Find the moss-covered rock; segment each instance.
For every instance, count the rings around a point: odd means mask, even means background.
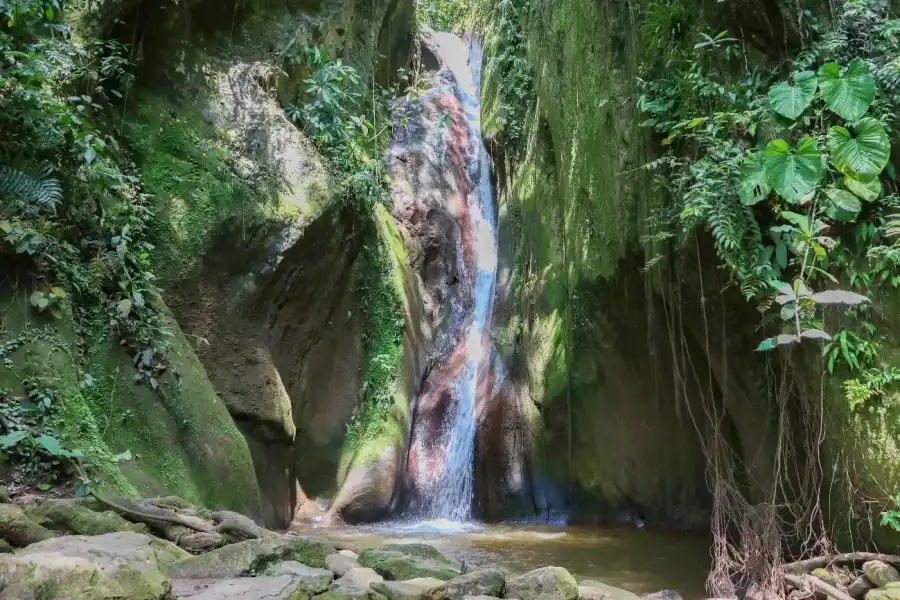
[[[577,583],[574,578],[566,569],[552,566],[537,569],[506,581],[506,597],[515,598],[521,600],[576,600],[579,596]]]
[[[324,568],[326,556],[335,552],[334,548],[323,542],[309,538],[289,536],[287,537],[250,540],[225,546],[207,553],[188,558],[172,566],[170,570],[171,577],[179,579],[226,579],[262,573],[275,563],[286,561],[296,561],[313,568]]]
[[[372,589],[390,600],[440,600],[444,599],[445,581],[433,578],[417,578],[404,581],[383,581],[372,585]]]
[[[16,506],[8,504],[0,504],[0,537],[14,546],[21,547],[27,546],[53,537],[53,532],[34,520],[22,509]]]
[[[884,587],[891,583],[900,581],[900,574],[896,568],[882,561],[875,560],[865,562],[862,567],[865,575],[876,587]]]
[[[342,586],[333,588],[322,594],[316,596],[317,600],[387,600],[383,595],[370,589],[363,589],[352,587],[346,587]]]
[[[50,529],[83,535],[99,535],[121,531],[146,532],[146,526],[142,524],[133,524],[112,511],[97,512],[68,500],[60,500],[50,499],[26,508],[26,514],[36,522]]]
[[[298,589],[304,590],[312,595],[323,593],[328,589],[334,577],[334,573],[327,569],[323,569],[313,568],[296,561],[285,561],[271,566],[267,571],[267,575],[288,575],[298,581],[300,585]]]
[[[171,590],[171,583],[165,571],[168,565],[186,556],[185,552],[173,544],[142,534],[130,532],[121,532],[99,536],[66,536],[43,541],[12,555],[0,556],[0,581],[4,584],[1,596],[4,600],[23,597],[52,598],[64,597],[70,600],[165,600]]]
[[[214,582],[210,585],[204,587],[199,593],[190,595],[191,600],[247,600],[251,599],[270,600],[307,600],[311,597],[309,590],[305,589],[303,581],[290,575],[277,575],[233,579]]]
[[[381,548],[370,548],[360,552],[359,561],[361,565],[372,569],[387,579],[400,581],[410,579],[431,577],[445,581],[453,579],[460,574],[459,569],[445,558],[429,558],[415,555],[396,550],[389,550]]]
[[[483,569],[461,575],[449,581],[444,590],[444,597],[448,600],[462,600],[470,596],[485,596],[502,597],[505,586],[505,574],[498,569]]]

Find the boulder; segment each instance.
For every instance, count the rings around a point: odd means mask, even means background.
[[[351,550],[344,549],[338,551],[338,554],[345,556],[346,556],[355,560],[358,560],[359,556],[359,554]]]
[[[11,544],[4,539],[0,538],[0,554],[11,553],[15,550],[14,549]]]
[[[465,600],[499,600],[499,598],[492,596],[488,596],[481,595],[477,596],[469,596],[464,599]],[[516,599],[510,598],[506,600],[518,600]]]
[[[332,554],[326,557],[325,566],[337,576],[339,577],[343,576],[350,569],[362,567],[356,559],[355,559],[341,553]]]
[[[448,582],[444,592],[445,597],[449,600],[462,600],[470,596],[487,596],[502,597],[505,584],[505,574],[498,569],[486,569],[468,573],[454,578]]]
[[[419,578],[406,581],[384,581],[372,584],[372,589],[384,596],[389,600],[442,600],[444,596],[445,581],[433,578]]]
[[[265,576],[222,580],[213,583],[195,595],[180,596],[192,600],[308,600],[309,592],[304,587],[303,582],[288,574],[275,576]]]
[[[162,600],[169,597],[172,585],[165,571],[169,565],[185,557],[187,553],[171,543],[143,534],[132,532],[119,532],[98,536],[67,536],[50,539],[34,544],[16,554],[0,556],[0,600],[17,600],[34,596],[41,598],[65,598],[69,600]]]
[[[34,521],[49,529],[68,532],[76,534],[93,536],[122,531],[131,531],[145,534],[148,530],[144,524],[134,524],[112,511],[97,512],[85,506],[76,504],[72,501],[51,499],[25,509],[27,515]]]
[[[848,594],[854,598],[860,600],[865,597],[866,593],[875,587],[873,583],[864,575],[862,575],[854,579],[850,584],[847,589]]]
[[[268,571],[268,575],[289,575],[301,583],[300,588],[312,595],[320,594],[328,590],[334,576],[331,570],[314,568],[295,561],[285,561],[272,566]]]
[[[591,580],[585,580],[580,583],[578,587],[579,597],[582,600],[638,600],[638,596],[632,592],[606,584],[602,582]]]
[[[460,574],[460,570],[445,557],[436,550],[423,544],[401,546],[417,546],[403,551],[394,550],[387,547],[366,549],[359,554],[359,563],[364,567],[368,567],[373,569],[388,580],[406,580],[415,578],[432,577],[446,581],[454,578]],[[425,557],[408,553],[410,551],[419,552],[429,555]],[[434,558],[430,556],[439,556],[442,558]],[[397,547],[402,545],[391,545]]]
[[[684,600],[681,596],[677,591],[669,589],[665,589],[660,591],[651,593],[643,596],[641,600]]]
[[[900,581],[900,574],[893,566],[881,561],[874,560],[863,563],[863,571],[868,579],[877,587],[883,587],[892,582]]]
[[[354,587],[338,586],[328,590],[328,591],[315,597],[318,600],[387,600],[384,596],[370,589],[362,589]]]
[[[550,566],[537,569],[506,581],[506,596],[518,598],[522,600],[576,600],[579,596],[578,586],[573,576],[564,568]]]
[[[890,587],[886,588],[878,588],[868,591],[865,596],[865,600],[900,600],[900,588],[896,587]]]
[[[354,588],[364,590],[369,590],[372,584],[383,581],[383,577],[372,569],[368,568],[359,567],[348,570],[340,579],[338,579],[331,585],[331,589],[344,588]]]
[[[8,504],[0,504],[0,537],[9,542],[12,546],[23,547],[52,538],[55,534],[30,518],[24,510],[16,506]]]
[[[297,561],[312,567],[320,568],[325,566],[325,557],[335,552],[334,548],[316,539],[293,536],[276,538],[254,539],[222,547],[207,553],[188,558],[177,563],[170,568],[171,577],[179,579],[229,579],[261,573],[271,564],[284,561]]]

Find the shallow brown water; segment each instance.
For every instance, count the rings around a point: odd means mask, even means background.
[[[637,530],[632,528],[613,528],[520,524],[475,525],[465,529],[455,524],[429,523],[408,524],[399,522],[364,526],[314,529],[309,532],[351,546],[362,548],[393,542],[425,542],[460,560],[465,560],[470,567],[498,567],[512,574],[519,574],[535,568],[551,565],[565,567],[580,581],[593,579],[640,594],[666,589],[675,589],[687,600],[705,599],[704,584],[710,561],[708,541],[703,537],[688,534]]]

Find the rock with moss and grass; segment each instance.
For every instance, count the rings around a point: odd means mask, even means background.
[[[274,564],[285,561],[296,561],[313,568],[324,568],[326,556],[335,552],[334,548],[319,540],[292,536],[251,540],[233,544],[196,556],[188,558],[173,565],[170,570],[171,576],[178,579],[226,579],[262,573]]]
[[[506,596],[525,600],[576,600],[579,596],[578,586],[574,578],[565,568],[551,566],[537,569],[506,581]]]
[[[457,565],[437,550],[424,544],[394,544],[379,548],[364,549],[359,555],[359,563],[376,571],[386,579],[399,581],[417,578],[427,578],[431,577],[446,581],[450,580],[460,575],[460,570]]]

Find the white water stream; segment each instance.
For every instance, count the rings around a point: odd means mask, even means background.
[[[434,50],[444,67],[451,71],[458,86],[467,124],[469,145],[466,158],[468,175],[473,185],[467,200],[475,241],[476,274],[474,289],[473,315],[465,335],[466,360],[464,369],[454,384],[455,410],[447,412],[453,422],[443,424],[443,428],[451,433],[442,472],[422,502],[421,517],[431,520],[423,526],[453,530],[470,520],[474,489],[474,475],[476,416],[475,412],[480,370],[488,367],[491,349],[489,326],[492,316],[497,268],[497,224],[491,182],[490,160],[482,140],[480,90],[482,55],[480,46],[473,39],[467,43],[452,33],[436,33]]]

